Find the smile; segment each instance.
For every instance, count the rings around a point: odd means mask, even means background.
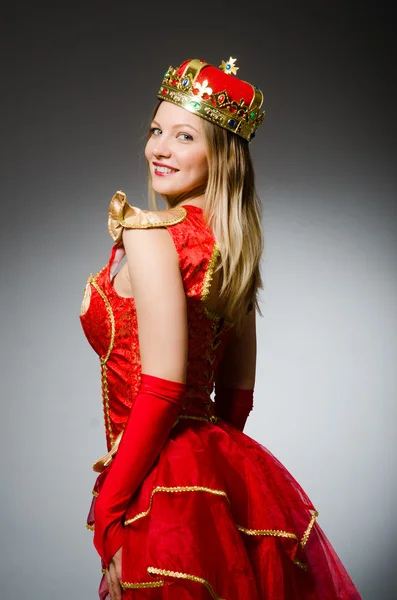
[[[171,168],[159,165],[154,164],[154,173],[159,176],[170,175],[175,173],[179,170]]]

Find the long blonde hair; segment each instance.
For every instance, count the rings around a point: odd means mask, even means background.
[[[207,121],[202,119],[201,127],[206,145],[209,172],[205,195],[203,215],[213,234],[220,252],[220,260],[215,271],[221,270],[221,284],[219,292],[219,301],[222,312],[234,325],[238,333],[248,311],[253,308],[262,314],[259,305],[259,290],[264,288],[260,270],[260,263],[264,246],[264,236],[261,222],[262,214],[262,207],[256,191],[253,165],[248,142],[239,136]],[[149,204],[152,210],[158,209],[156,196],[151,184],[151,178],[149,174]],[[161,101],[155,108],[152,117],[153,121]]]

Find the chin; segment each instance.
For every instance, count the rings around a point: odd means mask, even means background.
[[[184,192],[184,190],[180,190],[173,187],[169,185],[153,185],[152,183],[152,187],[155,192],[161,195],[172,196],[174,197],[179,195]]]

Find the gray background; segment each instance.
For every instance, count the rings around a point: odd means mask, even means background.
[[[260,299],[264,317],[258,319],[259,346],[255,409],[245,430],[274,453],[303,485],[321,514],[319,520],[366,600],[392,599],[397,593],[395,572],[396,412],[396,232],[395,161],[396,157],[395,66],[391,12],[385,3],[316,1],[308,2],[263,2],[259,5],[199,3],[166,3],[133,7],[131,3],[16,3],[2,14],[2,106],[1,335],[2,345],[1,578],[0,597],[9,600],[95,600],[101,567],[85,524],[95,477],[90,464],[105,451],[98,359],[86,341],[79,322],[80,304],[86,277],[106,264],[112,244],[107,232],[107,206],[114,191],[123,188],[132,204],[146,207],[146,169],[142,148],[149,118],[164,71],[188,58],[202,58],[216,65],[231,55],[238,58],[239,75],[264,90],[267,115],[252,145],[259,192],[263,202],[266,245],[263,266],[265,288]]]

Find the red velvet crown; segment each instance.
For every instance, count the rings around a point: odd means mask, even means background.
[[[239,67],[235,66],[236,59],[230,58],[227,62],[223,61],[219,68],[210,65],[203,60],[194,59],[183,62],[177,69],[170,67],[165,74],[161,87],[157,95],[159,99],[171,102],[250,141],[255,136],[255,131],[263,121],[265,112],[258,114],[263,101],[263,94],[258,88],[236,77],[230,76],[236,74]]]

